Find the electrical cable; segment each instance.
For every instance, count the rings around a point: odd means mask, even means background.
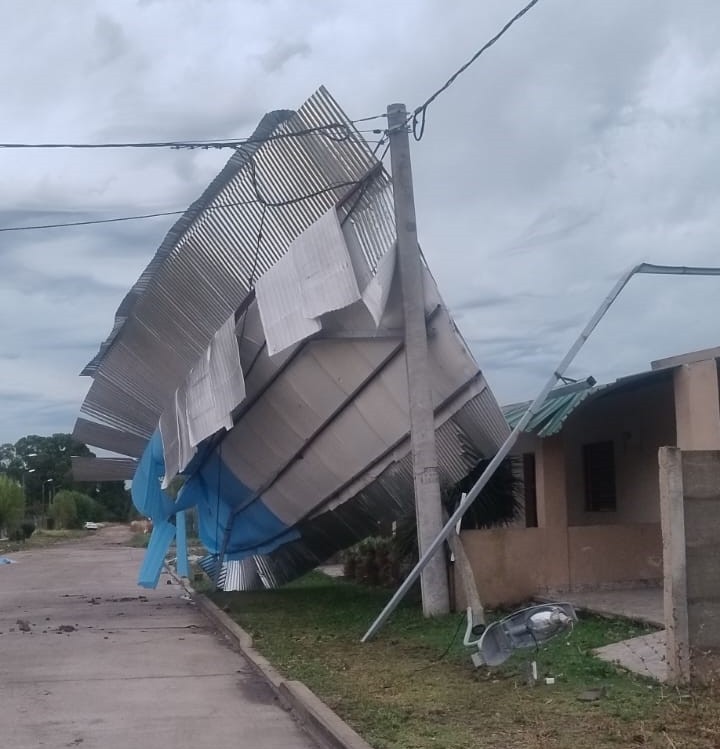
[[[307,194],[302,195],[276,202],[265,200],[257,188],[257,183],[253,181],[253,186],[256,193],[256,198],[252,200],[236,201],[206,207],[202,210],[206,212],[242,206],[259,204],[274,208],[282,207],[294,204],[317,197],[328,192],[359,184],[362,180],[335,183]],[[113,223],[179,215],[185,214],[188,209],[170,211],[109,218],[47,224],[0,227],[0,232],[14,232],[51,229]],[[254,160],[251,160],[251,171],[254,175]]]
[[[168,146],[173,147],[219,147],[264,143],[286,137],[297,137],[319,132],[334,141],[341,142],[349,139],[352,134],[350,127],[343,123],[332,123],[291,133],[283,133],[256,139],[249,138],[242,141],[179,141],[115,144],[0,144],[0,148],[94,148],[135,147],[139,148]],[[0,227],[0,233],[40,230],[97,225],[182,215],[186,213],[186,209],[115,217],[43,224]],[[250,163],[251,178],[256,198],[250,201],[237,201],[204,208],[209,211],[258,203],[265,206],[275,208],[291,205],[342,188],[357,185],[358,181],[351,181],[334,184],[311,193],[280,201],[269,201],[262,196],[257,180],[255,160],[251,158]],[[387,141],[387,133],[381,129],[354,132],[370,132],[382,135],[372,153],[376,154],[382,144]],[[386,113],[349,121],[353,124],[383,118]],[[331,132],[337,129],[343,130],[341,137],[334,137]]]
[[[423,666],[413,670],[407,674],[410,675],[418,673],[434,666],[445,658],[449,653],[456,640],[461,627],[465,620],[464,614],[459,619],[456,629],[451,639],[446,648],[441,655]]]
[[[424,134],[426,122],[427,109],[437,98],[449,88],[462,73],[466,70],[488,49],[492,46],[519,20],[537,4],[540,0],[531,0],[528,4],[512,17],[502,28],[498,33],[487,42],[437,90],[422,104],[416,108],[407,121],[412,121],[412,133],[416,141],[420,141]]]
[[[249,168],[251,182],[255,196],[256,202],[266,206],[274,208],[283,207],[295,204],[304,200],[310,199],[334,190],[357,185],[362,180],[355,180],[337,183],[304,195],[294,198],[287,199],[279,201],[272,201],[264,197],[261,193],[257,178],[257,167],[254,159],[249,159]]]
[[[379,118],[385,115],[376,116],[349,121],[349,123],[335,122],[298,130],[272,134],[261,138],[250,137],[235,139],[197,139],[165,141],[89,143],[76,142],[40,143],[0,143],[0,149],[79,149],[88,150],[132,148],[130,149],[167,148],[176,150],[185,149],[238,148],[245,145],[262,144],[278,140],[298,138],[317,133],[336,141],[348,140],[353,133],[350,125]],[[354,132],[381,134],[383,131],[379,129],[367,129]],[[340,131],[340,136],[332,135],[336,131]]]

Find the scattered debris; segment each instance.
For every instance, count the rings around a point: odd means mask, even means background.
[[[56,631],[58,633],[67,633],[76,631],[76,627],[72,625],[67,624],[63,624],[58,627]]]
[[[29,621],[22,619],[18,619],[16,622],[18,628],[23,632],[31,632],[31,627]]]

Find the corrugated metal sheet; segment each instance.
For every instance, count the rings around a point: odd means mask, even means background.
[[[132,480],[137,468],[137,461],[131,458],[107,458],[85,457],[72,457],[72,470],[74,480],[79,482],[118,481]]]
[[[274,578],[266,585],[262,579],[255,558],[251,557],[238,561],[224,561],[218,575],[218,557],[214,555],[209,555],[198,561],[199,566],[203,569],[210,579],[217,582],[218,588],[226,592],[235,591],[245,591],[276,587],[278,583]]]
[[[524,432],[543,437],[551,436],[560,432],[568,419],[581,405],[607,395],[671,377],[670,371],[652,370],[620,378],[614,382],[593,386],[586,383],[576,383],[572,385],[559,387],[551,392],[545,402],[525,428]],[[502,408],[503,415],[512,428],[518,423],[530,404],[530,401],[524,403],[510,404]]]
[[[147,437],[173,394],[222,322],[239,308],[256,278],[283,255],[291,241],[309,227],[319,215],[353,192],[354,186],[380,165],[332,98],[322,89],[296,113],[280,112],[267,115],[256,132],[258,138],[341,122],[352,135],[346,140],[331,138],[321,132],[241,147],[209,188],[172,230],[120,308],[111,334],[84,372],[96,378],[81,411],[97,422]],[[387,243],[389,224],[376,220],[392,213],[386,190],[388,177],[380,170],[374,184],[361,195],[353,215],[352,230],[373,267]],[[266,200],[277,203],[338,185],[336,189],[296,203],[266,208],[261,247],[257,248],[257,236],[264,208],[254,203],[256,186]]]
[[[255,585],[255,574],[268,587],[298,575],[333,553],[375,531],[379,520],[408,514],[413,509],[413,481],[410,451],[407,380],[401,331],[403,318],[398,289],[390,293],[377,337],[372,317],[361,301],[323,316],[322,334],[270,357],[252,288],[257,277],[277,262],[301,233],[340,203],[340,219],[359,289],[365,289],[396,242],[391,183],[362,139],[336,140],[318,134],[266,143],[254,150],[254,167],[247,159],[224,171],[204,197],[204,206],[174,235],[172,248],[164,244],[123,310],[124,320],[88,369],[96,378],[82,410],[113,434],[116,430],[148,439],[161,414],[185,413],[181,384],[220,326],[237,310],[241,362],[245,375],[246,397],[233,412],[233,428],[226,434],[217,433],[203,444],[178,501],[188,507],[196,502],[208,548],[221,548],[219,533],[227,540],[234,529],[232,557],[253,566],[224,568],[228,585]],[[429,362],[442,481],[449,484],[464,478],[479,458],[493,454],[510,429],[471,354],[459,334],[430,275],[425,272]],[[278,127],[289,131],[348,120],[324,90]],[[148,453],[146,484],[155,491],[161,522],[172,522],[172,503],[159,501],[155,457]],[[337,187],[304,201],[263,209],[249,203],[258,188],[271,204],[325,189],[329,184]],[[189,442],[178,429],[175,451],[186,454]],[[386,260],[382,286],[387,293],[393,264]],[[155,579],[151,562],[143,566],[143,581]],[[373,315],[378,317],[384,295],[379,287]],[[152,564],[160,560],[157,543],[152,549]],[[263,220],[263,239],[257,252],[258,229]],[[356,192],[348,183],[363,183]],[[205,477],[204,465],[215,472]]]
[[[104,425],[93,422],[83,418],[78,418],[72,436],[77,441],[109,450],[114,449],[121,454],[137,458],[141,456],[146,444],[146,438],[142,437]]]
[[[559,432],[567,419],[583,401],[599,388],[588,388],[588,389],[566,395],[551,395],[530,421],[524,431],[528,433],[536,434],[541,437],[547,437]],[[511,428],[518,422],[529,406],[530,402],[514,404],[503,407],[503,413]]]

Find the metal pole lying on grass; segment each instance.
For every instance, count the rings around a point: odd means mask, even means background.
[[[477,481],[448,520],[440,532],[422,555],[418,562],[362,638],[362,642],[366,642],[376,634],[415,582],[430,559],[454,530],[455,526],[478,496],[512,448],[521,432],[543,404],[547,396],[580,350],[613,303],[633,276],[639,274],[720,276],[720,267],[693,267],[657,265],[642,263],[627,271],[617,282],[610,293],[603,301],[540,392],[533,401]]]

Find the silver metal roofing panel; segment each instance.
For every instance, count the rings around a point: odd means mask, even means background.
[[[117,452],[122,455],[137,457],[141,456],[146,443],[146,438],[138,436],[87,420],[83,418],[78,418],[72,435],[74,440]]]
[[[379,521],[414,515],[414,506],[412,488],[413,479],[412,464],[408,439],[405,446],[399,446],[398,453],[405,456],[398,460],[391,454],[371,467],[372,479],[359,491],[349,490],[350,498],[336,504],[330,503],[300,523],[301,539],[282,546],[270,554],[253,557],[257,569],[264,571],[267,587],[276,587],[315,567],[336,552],[377,531]],[[493,411],[494,398],[481,377],[478,386],[481,391],[450,418],[446,418],[436,431],[441,477],[444,486],[450,486],[466,476],[476,464],[479,456],[467,447],[473,441],[460,424],[473,423],[473,414]],[[445,417],[455,407],[451,404],[444,412]],[[506,423],[499,437],[509,430]]]
[[[72,457],[72,470],[74,480],[79,482],[118,481],[132,480],[137,468],[137,461],[131,458],[108,458],[86,457]]]
[[[254,170],[246,159],[234,157],[203,197],[203,204],[164,244],[122,311],[125,321],[114,328],[111,339],[88,368],[97,378],[82,409],[108,428],[146,437],[219,327],[239,309],[240,356],[245,375],[246,397],[233,412],[234,427],[227,435],[215,435],[212,445],[238,479],[286,523],[299,523],[303,538],[253,561],[264,583],[286,579],[376,529],[378,519],[406,514],[413,504],[407,386],[402,337],[402,310],[397,292],[390,295],[380,331],[362,301],[324,316],[321,334],[270,358],[251,291],[255,280],[283,256],[291,242],[334,206],[338,208],[360,289],[395,242],[391,184],[373,155],[358,136],[345,140],[314,135],[268,142],[255,148]],[[430,274],[425,275],[432,394],[436,409],[439,460],[443,481],[452,483],[464,477],[479,459],[494,453],[509,429],[475,362],[445,308]],[[322,90],[278,127],[286,131],[348,121],[328,94]],[[256,242],[263,208],[245,203],[254,199],[257,188],[270,203],[325,189],[330,184],[333,189],[300,202],[265,208],[262,242]]]
[[[327,211],[379,164],[332,98],[322,89],[295,113],[282,112],[269,114],[258,129],[257,136],[301,131],[331,123],[343,123],[351,137],[336,140],[321,132],[241,147],[209,188],[172,229],[149,265],[120,307],[112,333],[83,373],[96,376],[95,392],[81,410],[95,421],[115,427],[124,422],[136,429],[139,424],[156,422],[171,396],[222,322],[240,306],[258,275],[284,254],[290,242],[315,221],[319,212]],[[267,200],[278,202],[326,189],[329,184],[339,187],[295,204],[267,208],[261,246],[256,247],[262,207],[251,203],[256,197],[249,157],[254,156],[257,187]],[[370,226],[364,228],[363,252],[376,263],[379,251]],[[372,190],[359,201],[358,211],[374,200]],[[127,418],[126,409],[133,402],[133,419]],[[387,177],[378,171],[378,181],[387,185]],[[116,399],[118,387],[124,394],[123,401]]]

